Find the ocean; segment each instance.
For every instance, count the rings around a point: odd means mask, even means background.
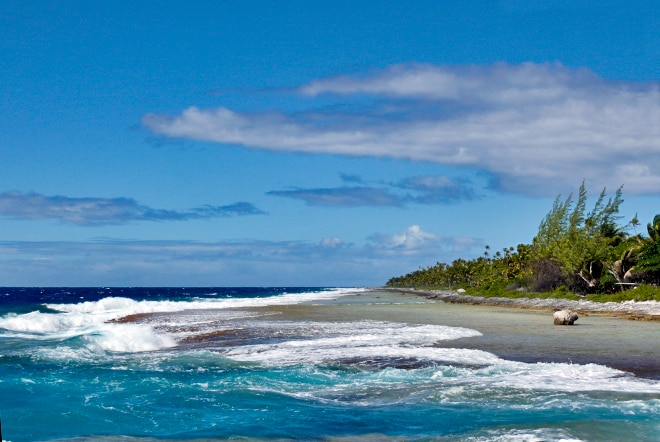
[[[660,356],[658,323],[636,324],[616,318],[580,318],[581,326],[557,327],[541,313],[444,304],[416,296],[356,288],[269,288],[0,288],[0,417],[3,441],[215,441],[219,440],[508,441],[657,441],[660,434]],[[616,364],[630,354],[629,364]],[[610,349],[602,343],[616,342]]]

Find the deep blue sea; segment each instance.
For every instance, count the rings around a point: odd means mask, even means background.
[[[0,288],[0,421],[4,441],[76,441],[247,440],[296,440],[497,441],[660,440],[660,382],[597,364],[529,363],[506,360],[486,351],[445,344],[480,335],[475,329],[437,324],[416,323],[407,316],[397,320],[375,320],[337,314],[335,305],[343,305],[345,311],[369,308],[369,291],[354,289],[272,287],[268,288]]]

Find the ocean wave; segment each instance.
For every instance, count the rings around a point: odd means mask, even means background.
[[[157,329],[157,325],[143,324],[118,323],[113,321],[133,315],[182,312],[190,310],[223,310],[236,308],[257,307],[272,305],[287,305],[328,300],[359,293],[362,289],[330,289],[316,292],[309,292],[250,298],[194,299],[187,301],[141,301],[120,297],[107,297],[97,301],[66,304],[46,304],[48,308],[60,313],[48,313],[36,311],[23,314],[10,313],[0,318],[0,337],[25,339],[37,341],[62,341],[75,337],[83,337],[87,345],[108,352],[139,352],[159,350],[176,346],[176,336],[160,333]]]
[[[461,381],[486,388],[512,388],[517,390],[540,391],[558,391],[575,393],[586,392],[608,392],[647,393],[660,394],[660,381],[637,378],[625,372],[605,366],[596,364],[544,363],[528,363],[509,361],[501,359],[491,366],[462,375]]]
[[[576,438],[570,435],[568,431],[562,429],[544,428],[539,429],[509,429],[489,430],[483,431],[484,434],[477,436],[470,436],[463,439],[466,442],[544,442],[548,441],[567,442],[582,442],[583,439]]]
[[[423,374],[446,389],[470,385],[470,390],[478,394],[491,389],[525,391],[594,392],[598,391],[660,394],[660,381],[637,378],[625,372],[598,364],[542,363],[528,363],[505,360],[486,351],[461,348],[441,348],[432,346],[435,342],[479,336],[479,331],[464,328],[433,325],[416,325],[387,322],[362,321],[350,323],[305,323],[306,336],[300,334],[289,337],[285,333],[278,339],[273,339],[269,342],[217,349],[223,356],[236,361],[258,364],[267,367],[282,367],[299,365],[340,364],[354,366],[365,369],[389,367],[393,368],[422,369],[433,366],[433,372]],[[262,326],[281,331],[287,326],[279,321],[260,321]],[[450,393],[445,399],[452,398]]]
[[[435,325],[415,325],[389,322],[367,321],[340,323],[307,322],[301,325],[293,323],[288,326],[300,331],[294,339],[287,340],[286,334],[279,341],[263,344],[242,345],[222,352],[226,357],[240,361],[282,366],[301,364],[315,364],[342,361],[353,361],[365,364],[374,359],[409,359],[447,361],[470,364],[492,364],[494,356],[478,350],[444,349],[430,347],[436,342],[482,335],[478,331],[466,328]],[[280,333],[287,329],[287,324],[280,321],[261,321],[261,327],[267,327]]]
[[[49,333],[103,323],[131,315],[145,314],[162,312],[167,313],[198,309],[221,309],[255,307],[274,305],[286,305],[333,299],[339,297],[358,293],[363,289],[331,289],[318,292],[311,292],[252,298],[228,298],[205,300],[196,299],[189,301],[137,301],[129,298],[117,297],[108,297],[97,301],[68,304],[46,304],[47,308],[61,313],[52,313],[32,312],[20,315],[11,313],[0,318],[0,329],[19,332]]]

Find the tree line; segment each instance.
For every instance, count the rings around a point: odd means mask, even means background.
[[[609,198],[604,188],[591,210],[587,212],[587,191],[583,182],[575,199],[572,194],[562,200],[561,195],[556,198],[551,209],[540,223],[538,232],[530,244],[523,244],[494,252],[487,245],[482,256],[471,260],[457,259],[450,264],[439,263],[427,268],[422,268],[402,276],[391,278],[386,285],[392,287],[430,287],[447,288],[490,287],[495,286],[541,293],[565,288],[575,294],[610,293],[640,284],[658,285],[660,281],[660,213],[646,226],[647,234],[637,233],[637,227],[641,224],[636,216],[625,225],[620,224],[619,208],[623,201],[621,187]]]

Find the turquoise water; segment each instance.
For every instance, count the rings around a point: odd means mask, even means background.
[[[528,363],[503,359],[490,352],[450,345],[481,337],[480,332],[471,328],[406,321],[350,318],[337,314],[338,306],[350,310],[369,309],[370,303],[388,303],[364,291],[349,289],[218,289],[61,289],[57,294],[41,289],[4,289],[3,314],[0,318],[0,415],[4,440],[12,442],[42,440],[218,440],[233,438],[316,440],[332,439],[399,440],[655,440],[660,432],[660,382],[596,364]]]

